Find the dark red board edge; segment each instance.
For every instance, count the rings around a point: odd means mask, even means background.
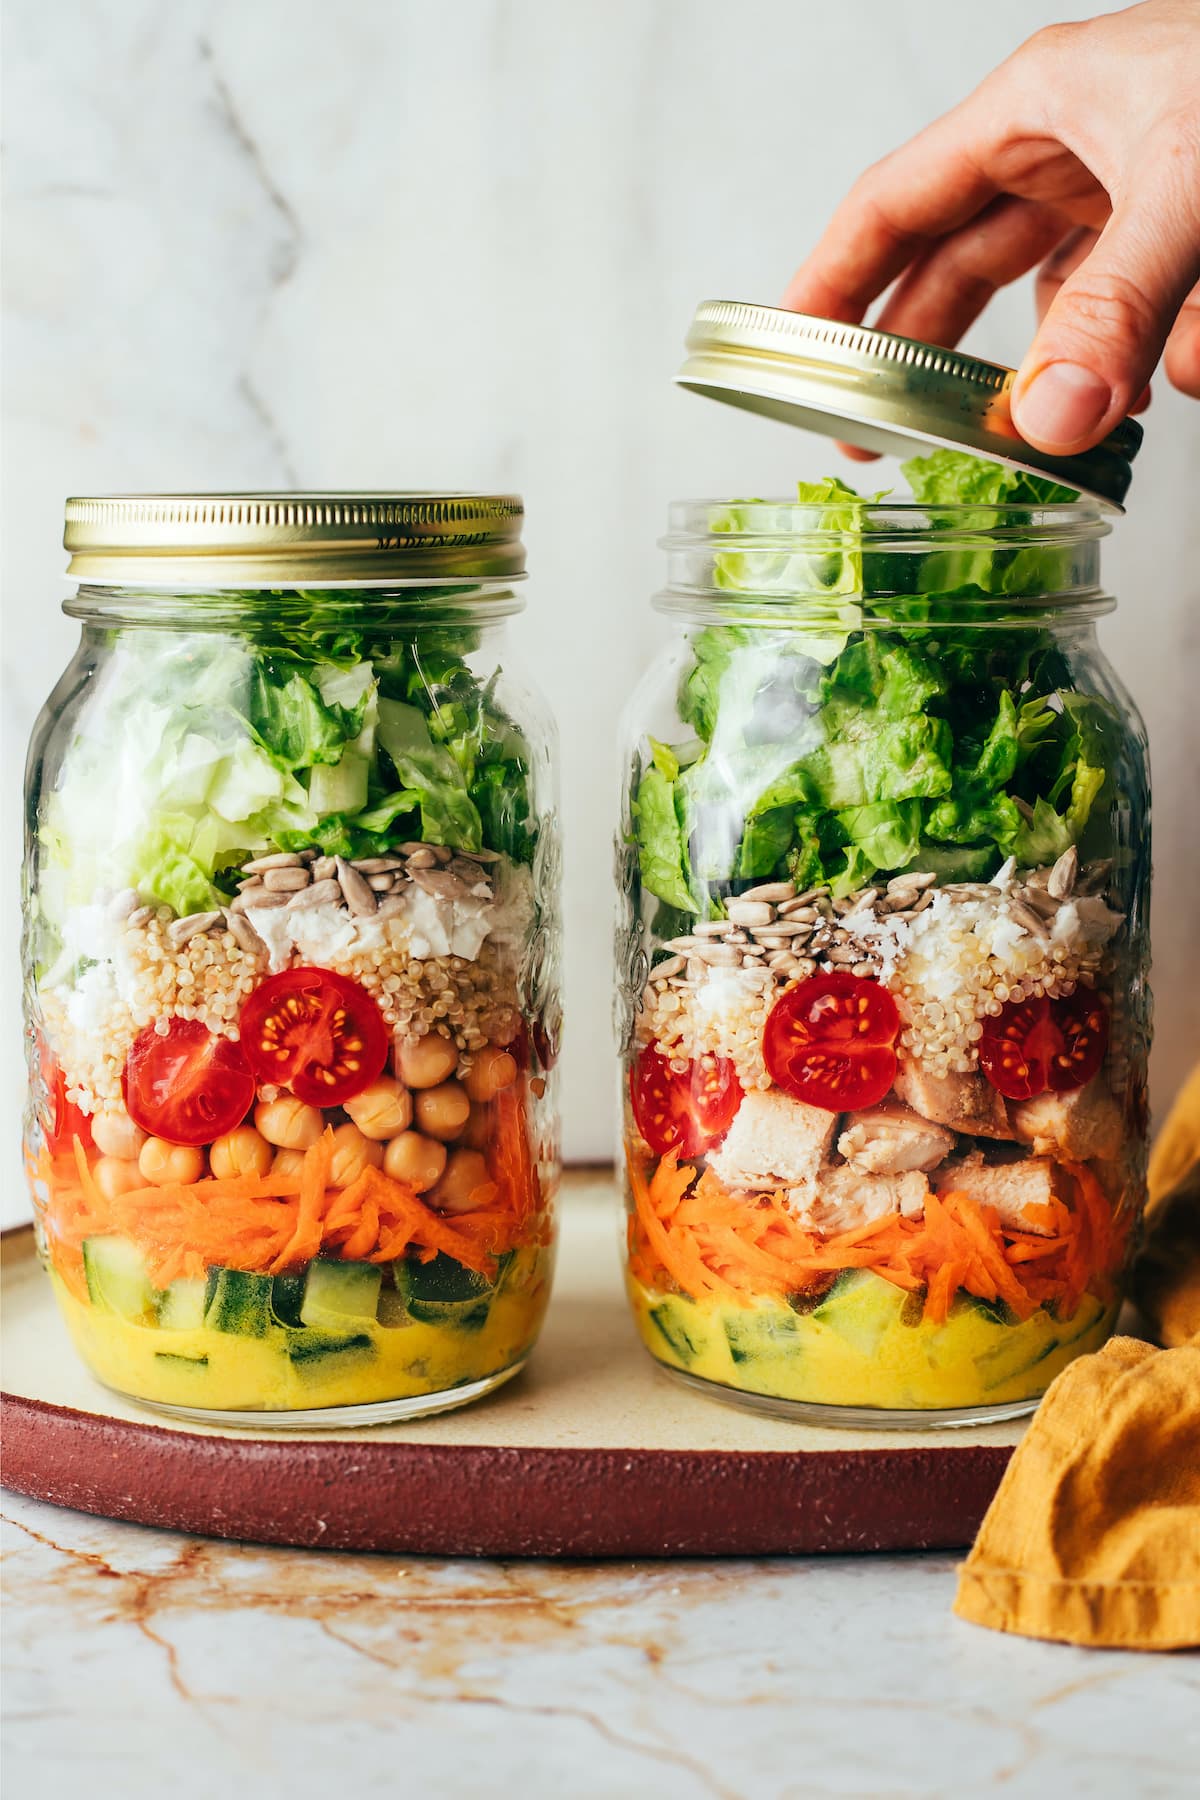
[[[9,1394],[3,1398],[3,1485],[31,1497],[87,1513],[205,1536],[308,1548],[454,1556],[581,1558],[640,1558],[955,1549],[970,1543],[1012,1454],[1011,1446],[952,1445],[915,1448],[741,1453],[605,1448],[515,1448],[199,1435],[77,1411]]]

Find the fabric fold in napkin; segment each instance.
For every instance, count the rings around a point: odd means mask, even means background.
[[[1165,1348],[1124,1336],[1070,1365],[1052,1384],[1015,1453],[960,1575],[954,1611],[964,1619],[999,1630],[1096,1647],[1160,1650],[1200,1646],[1200,1075],[1198,1070],[1182,1093],[1155,1147],[1146,1242],[1134,1269],[1133,1290],[1144,1317]]]

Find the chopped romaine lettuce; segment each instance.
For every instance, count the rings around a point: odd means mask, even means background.
[[[1074,693],[1068,664],[1051,635],[1003,598],[1053,593],[1066,583],[1068,550],[1015,545],[995,529],[1027,509],[1071,501],[1072,489],[947,450],[904,464],[913,496],[935,516],[923,524],[920,550],[872,549],[866,503],[838,480],[801,486],[800,501],[821,509],[813,529],[841,534],[833,549],[788,548],[793,516],[780,508],[777,541],[757,550],[750,540],[774,529],[770,509],[755,501],[726,508],[716,528],[748,543],[715,556],[715,583],[732,593],[772,598],[779,624],[715,623],[695,633],[678,700],[679,715],[699,738],[685,746],[653,741],[635,791],[634,821],[643,885],[681,916],[704,912],[739,884],[788,875],[802,887],[826,881],[837,895],[904,868],[931,868],[945,879],[972,879],[991,872],[1012,852],[1025,864],[1050,862],[1082,834],[1120,754],[1116,715],[1106,701]],[[963,601],[988,601],[987,621],[964,622]],[[831,595],[845,630],[829,632]],[[946,534],[946,548],[929,548],[930,532]]]

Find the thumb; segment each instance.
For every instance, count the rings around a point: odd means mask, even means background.
[[[1200,274],[1200,167],[1178,168],[1185,159],[1176,156],[1167,164],[1168,180],[1142,185],[1136,199],[1117,208],[1092,250],[1066,278],[1047,311],[1013,388],[1012,413],[1016,428],[1026,440],[1049,454],[1073,454],[1095,445],[1133,409],[1159,359],[1183,303]]]

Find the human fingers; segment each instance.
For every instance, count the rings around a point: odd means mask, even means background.
[[[934,244],[913,262],[894,288],[875,323],[879,328],[948,347],[956,344],[997,290],[1022,276],[1041,261],[1069,228],[1061,212],[1037,203],[1005,196],[995,199],[968,223]]]
[[[1200,277],[1200,154],[1169,126],[1147,141],[1136,188],[1123,195],[1090,251],[1063,280],[1051,302],[1013,388],[1013,421],[1025,439],[1049,454],[1072,454],[1093,446],[1129,412],[1143,392],[1189,294]],[[1186,379],[1192,374],[1191,328],[1177,342],[1172,358]]]
[[[1185,303],[1167,341],[1164,356],[1165,372],[1174,387],[1193,398],[1200,399],[1200,287],[1196,287]]]

